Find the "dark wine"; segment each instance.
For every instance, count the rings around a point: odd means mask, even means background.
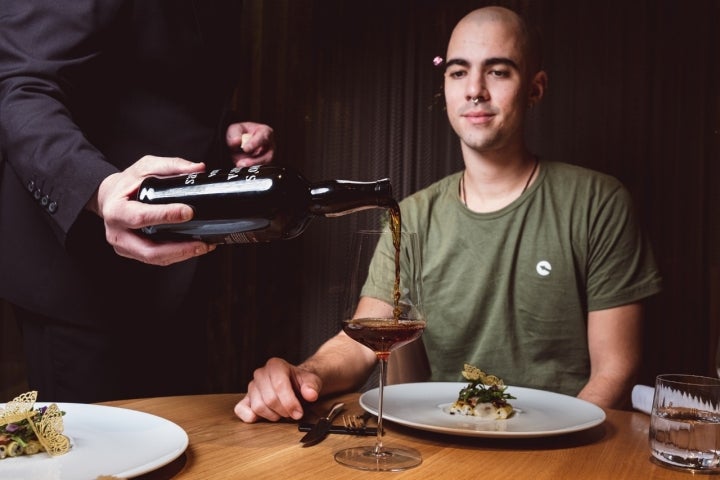
[[[343,328],[346,334],[356,341],[372,349],[378,356],[387,358],[391,351],[413,341],[421,336],[427,323],[423,320],[406,320],[391,318],[359,318],[344,321]]]
[[[393,315],[395,320],[398,320],[402,311],[399,305],[400,295],[401,297],[400,286],[400,275],[401,271],[400,260],[401,234],[401,212],[398,203],[394,201],[388,208],[390,220],[390,226],[395,254],[394,260],[395,262],[395,276],[393,290],[394,311]]]
[[[164,178],[150,177],[143,181],[137,193],[137,200],[149,204],[183,203],[192,206],[194,213],[192,220],[183,223],[158,225],[142,228],[143,233],[156,240],[201,240],[209,243],[228,244],[265,242],[290,239],[300,235],[315,216],[334,217],[372,208],[386,208],[397,204],[392,197],[392,189],[388,179],[368,182],[341,180],[330,180],[314,183],[308,182],[298,173],[287,168],[276,166],[254,166],[247,168],[236,168],[225,171],[221,170]]]

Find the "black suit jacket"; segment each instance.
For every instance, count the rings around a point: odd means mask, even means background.
[[[194,260],[164,268],[149,266],[117,256],[105,241],[102,221],[83,209],[105,176],[125,168],[144,155],[174,156],[229,167],[222,148],[229,101],[239,73],[239,62],[233,60],[238,49],[240,2],[208,0],[0,0],[0,144],[3,159],[0,174],[0,296],[29,310],[73,323],[99,325],[110,310],[118,316],[133,314],[141,310],[167,312],[186,295],[196,267]]]

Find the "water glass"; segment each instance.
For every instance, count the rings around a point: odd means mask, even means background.
[[[650,448],[654,460],[662,465],[699,473],[720,473],[720,379],[708,377],[682,374],[665,374],[657,376],[653,401],[649,434]]]

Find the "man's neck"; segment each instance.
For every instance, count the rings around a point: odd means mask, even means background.
[[[524,150],[515,154],[479,154],[475,151],[471,154],[463,154],[466,168],[459,186],[461,199],[469,209],[478,212],[491,212],[499,210],[508,205],[521,196],[537,176],[537,158],[528,151]]]

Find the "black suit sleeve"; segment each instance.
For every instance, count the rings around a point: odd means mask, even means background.
[[[24,185],[26,193],[35,197],[37,208],[45,210],[45,216],[61,243],[102,179],[117,170],[89,140],[77,121],[83,114],[76,107],[76,99],[80,96],[93,69],[101,68],[105,34],[112,26],[122,8],[122,1],[62,0],[0,0],[0,142],[7,168],[11,168]]]

